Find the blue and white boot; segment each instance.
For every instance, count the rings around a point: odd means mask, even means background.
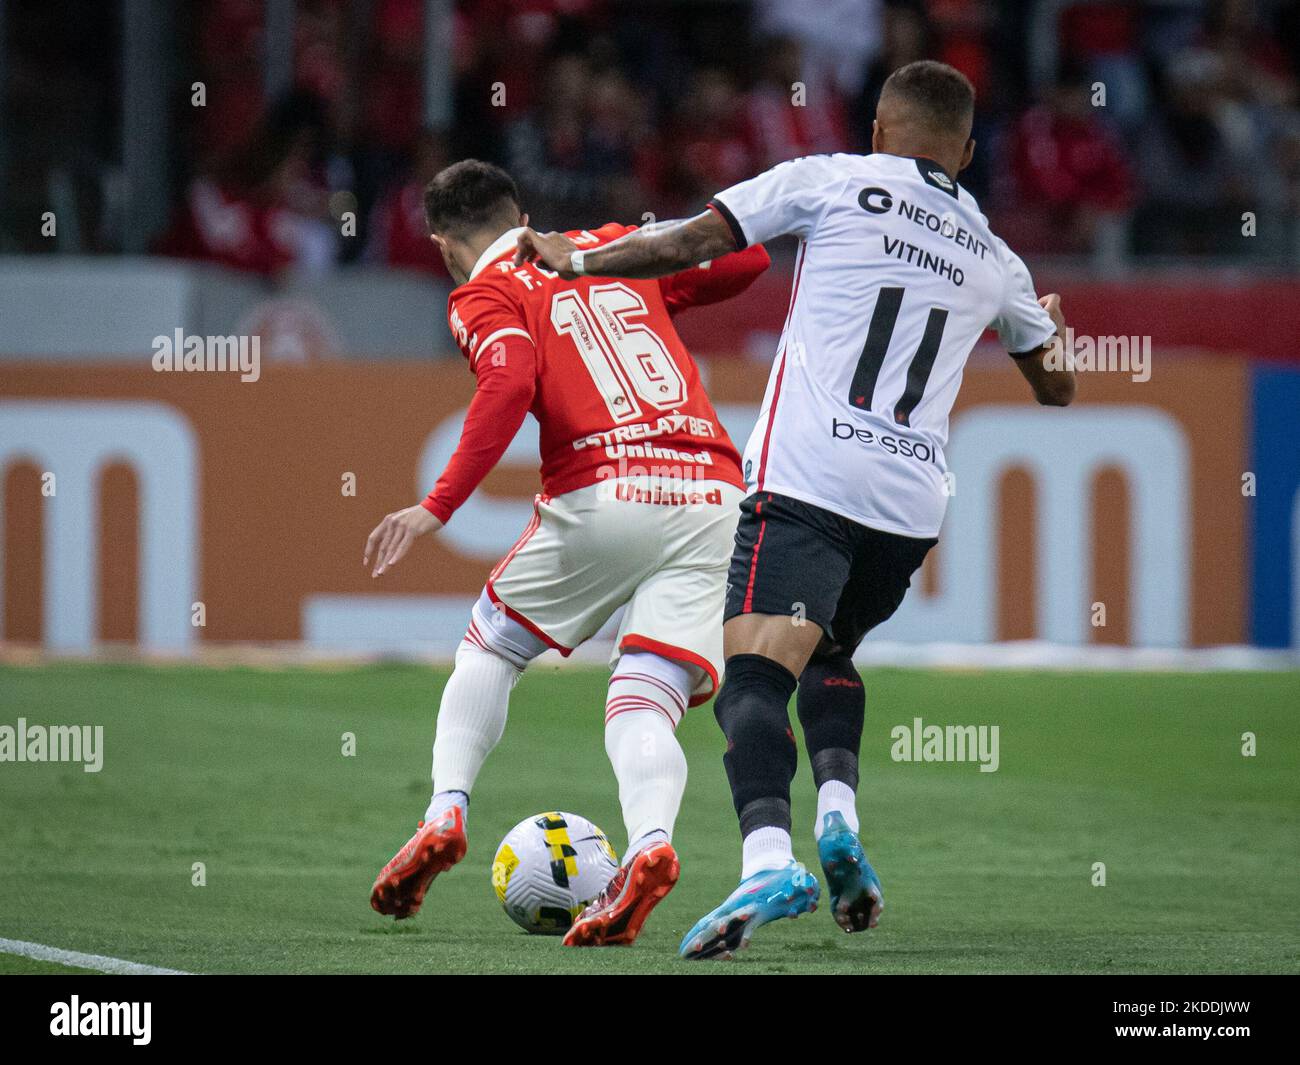
[[[764,924],[785,917],[792,918],[815,911],[820,892],[817,880],[797,861],[780,868],[761,871],[744,880],[723,903],[697,922],[682,941],[678,954],[689,960],[729,958],[737,951],[747,946],[755,931]]]
[[[822,822],[823,831],[818,844],[819,856],[831,897],[831,910],[835,920],[845,932],[857,932],[876,927],[883,908],[883,893],[880,880],[869,862],[857,836],[849,827],[840,812],[828,812]]]

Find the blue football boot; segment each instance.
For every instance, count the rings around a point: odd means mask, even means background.
[[[729,958],[738,950],[744,948],[759,927],[780,918],[792,918],[815,910],[820,892],[817,880],[797,861],[780,868],[761,871],[744,880],[723,903],[696,923],[680,944],[679,953],[685,959]]]
[[[883,908],[883,893],[879,878],[870,864],[858,838],[850,829],[840,813],[831,811],[824,816],[822,834],[818,844],[819,856],[831,897],[831,910],[835,920],[845,932],[856,932],[876,927]]]

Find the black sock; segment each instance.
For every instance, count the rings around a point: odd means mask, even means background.
[[[715,716],[728,742],[724,762],[743,836],[763,826],[790,829],[790,785],[797,763],[796,745],[790,728],[787,705],[797,683],[793,674],[782,665],[759,654],[740,654],[727,659],[725,680],[714,706]]]
[[[865,691],[861,678],[847,654],[813,656],[799,678],[797,708],[817,788],[829,780],[840,780],[856,791],[858,781],[858,756],[865,715]]]

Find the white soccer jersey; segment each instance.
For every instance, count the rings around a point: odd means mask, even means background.
[[[991,232],[974,199],[931,161],[888,155],[833,154],[794,159],[720,193],[711,203],[732,227],[739,247],[791,233],[801,238],[790,307],[758,422],[745,451],[744,468],[748,489],[792,496],[879,530],[915,537],[936,537],[946,508],[944,453],[949,416],[970,351],[988,326],[994,326],[1010,353],[1024,353],[1048,342],[1056,327],[1038,303],[1025,263]]]

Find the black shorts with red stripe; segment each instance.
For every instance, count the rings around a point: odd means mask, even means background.
[[[902,602],[913,575],[937,540],[909,537],[876,530],[819,507],[786,496],[763,491],[744,499],[729,574],[725,619],[748,613],[802,617],[819,626],[827,636],[818,650],[852,654],[867,632],[891,617]]]

